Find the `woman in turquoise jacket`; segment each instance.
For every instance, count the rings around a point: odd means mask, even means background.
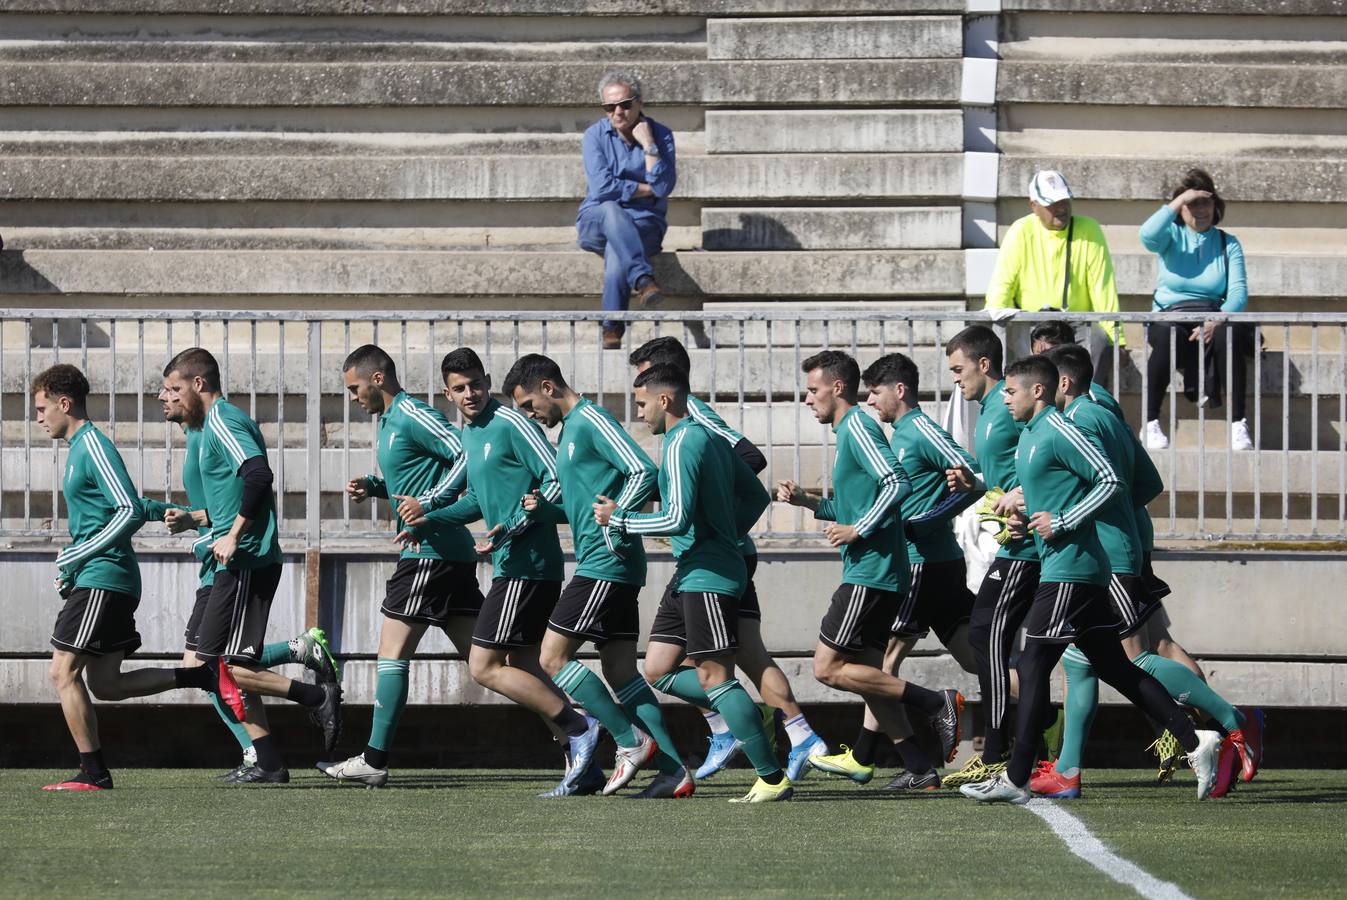
[[[1203,317],[1207,313],[1244,311],[1248,296],[1243,248],[1237,238],[1217,227],[1224,215],[1225,203],[1217,193],[1211,176],[1200,168],[1189,169],[1172,193],[1170,202],[1160,207],[1140,228],[1141,244],[1160,259],[1153,309],[1157,311],[1192,311],[1194,323],[1155,323],[1150,326],[1146,422],[1140,435],[1147,449],[1164,449],[1169,443],[1158,421],[1171,376],[1171,340],[1176,366],[1184,372],[1185,394],[1194,402],[1219,408],[1226,385],[1227,351],[1226,325]],[[1253,351],[1252,327],[1239,323],[1230,329],[1233,354],[1229,387],[1232,418],[1231,447],[1239,451],[1253,448],[1245,413],[1247,362]],[[1205,377],[1199,397],[1199,343],[1205,344]]]

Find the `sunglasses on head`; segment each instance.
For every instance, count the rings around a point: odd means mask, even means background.
[[[630,110],[638,98],[634,97],[629,98],[613,103],[604,103],[600,106],[606,113],[610,114],[620,107],[622,110]]]

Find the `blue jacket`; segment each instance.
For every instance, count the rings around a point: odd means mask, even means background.
[[[661,155],[653,167],[647,172],[643,148],[638,143],[628,146],[606,117],[588,128],[583,135],[582,153],[587,183],[586,195],[579,208],[578,215],[604,202],[616,200],[636,219],[655,218],[666,225],[667,199],[676,185],[676,159],[673,133],[666,127],[645,116]],[[636,198],[632,195],[641,183],[649,184],[655,196]]]

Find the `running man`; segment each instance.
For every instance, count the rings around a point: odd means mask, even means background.
[[[463,524],[424,528],[420,544],[403,546],[396,569],[386,585],[376,671],[375,701],[370,735],[363,753],[340,762],[318,762],[319,770],[336,779],[380,787],[388,781],[390,749],[408,699],[410,663],[428,627],[441,628],[464,660],[470,657],[472,631],[483,601],[476,574],[477,558],[473,539]],[[370,474],[351,480],[345,490],[356,504],[375,496],[393,504],[398,534],[408,519],[419,519],[431,497],[447,493],[453,470],[464,454],[460,435],[439,410],[402,389],[393,359],[377,345],[364,345],[349,353],[343,364],[343,377],[349,395],[364,411],[377,416],[376,457],[381,476]]]
[[[210,548],[211,532],[201,474],[200,451],[206,412],[203,404],[192,402],[200,397],[183,394],[184,377],[170,368],[162,372],[164,380],[159,395],[166,421],[180,424],[186,437],[182,476],[187,506],[145,498],[141,498],[145,520],[165,522],[171,534],[192,533],[197,535],[190,548],[200,565],[199,578],[194,605],[186,625],[183,667],[195,667],[203,664],[197,654],[200,626],[215,580],[215,560]],[[315,627],[289,640],[269,643],[263,648],[260,663],[265,669],[288,663],[300,663],[314,671],[319,682],[340,682],[340,671],[321,628]],[[240,746],[242,753],[241,764],[221,778],[231,780],[256,763],[256,754],[246,728],[226,707],[218,693],[208,692],[213,706]]]
[[[974,597],[966,585],[966,563],[952,530],[952,519],[979,499],[983,488],[974,459],[920,408],[918,401],[919,373],[915,363],[902,353],[892,353],[871,364],[861,376],[869,391],[867,404],[877,412],[881,422],[895,426],[889,445],[913,488],[900,504],[911,571],[910,587],[899,608],[885,653],[884,669],[894,675],[918,641],[934,628],[940,641],[965,671],[976,674],[977,668],[968,640],[968,625]],[[867,709],[862,729],[853,748],[813,762],[815,766],[866,784],[874,774],[874,761],[881,733],[875,715]],[[914,739],[909,722],[901,734],[889,734],[905,768],[885,788],[892,790],[935,790],[942,782],[930,757]],[[947,484],[954,471],[966,476],[969,486],[951,490]]]
[[[814,656],[816,678],[830,687],[860,695],[877,721],[879,731],[899,739],[911,733],[903,707],[911,706],[930,718],[939,740],[943,760],[956,752],[960,737],[959,714],[964,700],[955,690],[933,691],[894,676],[884,667],[884,653],[912,579],[903,535],[902,502],[911,492],[911,483],[883,436],[882,427],[858,407],[860,371],[856,361],[842,351],[826,350],[805,360],[801,368],[807,377],[805,402],[819,422],[831,426],[836,438],[833,473],[834,497],[819,500],[789,480],[778,483],[777,500],[813,510],[816,520],[829,522],[823,532],[829,543],[841,551],[844,576],[823,619]],[[830,762],[831,757],[813,757],[810,765],[855,778]]]
[[[614,738],[618,747],[614,770],[602,793],[611,795],[631,781],[639,769],[655,760],[660,773],[637,798],[687,798],[695,788],[691,775],[678,758],[653,691],[637,669],[636,641],[639,636],[639,594],[646,577],[646,556],[639,536],[618,541],[595,521],[592,509],[596,497],[609,496],[622,508],[640,509],[655,492],[657,475],[654,463],[608,411],[583,397],[567,384],[557,363],[544,355],[529,354],[516,361],[506,378],[503,392],[514,399],[519,409],[546,428],[562,427],[558,442],[557,477],[561,487],[561,505],[549,503],[535,493],[526,496],[524,506],[530,516],[558,524],[569,522],[578,566],[551,616],[541,649],[541,665],[559,687],[597,719]],[[580,647],[591,640],[599,651],[603,680],[574,657]],[[616,701],[603,681],[614,687]]]
[[[746,465],[716,436],[689,416],[687,373],[670,365],[651,366],[634,379],[634,398],[638,412],[653,434],[664,435],[659,482],[661,510],[648,513],[619,506],[609,497],[599,497],[593,505],[594,520],[617,541],[640,535],[670,536],[677,565],[673,581],[665,592],[653,623],[646,653],[645,676],[661,691],[722,715],[741,742],[759,777],[746,796],[730,802],[756,803],[789,800],[793,790],[763,729],[758,709],[734,676],[738,626],[738,603],[748,579],[738,540],[767,507],[771,498]]]
[[[467,347],[448,352],[441,365],[446,397],[458,407],[466,424],[460,436],[463,452],[446,487],[426,495],[423,516],[407,519],[396,540],[417,548],[441,528],[484,520],[490,531],[474,548],[479,555],[491,554],[494,576],[474,626],[468,658],[470,675],[476,682],[537,713],[568,752],[567,770],[561,782],[541,797],[556,797],[597,793],[607,783],[593,758],[600,734],[599,721],[579,713],[539,664],[539,653],[546,626],[560,595],[563,576],[563,558],[555,524],[528,517],[521,499],[535,492],[552,504],[560,499],[554,452],[538,424],[491,397],[491,382],[478,355]],[[449,495],[460,489],[466,477],[467,492],[450,504]]]
[[[767,708],[764,723],[770,740],[775,744],[776,716],[780,716],[791,744],[787,762],[787,777],[794,783],[805,777],[809,756],[827,754],[827,745],[814,732],[796,700],[787,676],[771,656],[762,639],[761,606],[754,579],[758,563],[758,555],[752,538],[746,533],[739,542],[747,569],[748,583],[740,599],[737,667],[746,674],[757,689]],[[768,467],[766,457],[750,440],[727,425],[711,406],[693,395],[688,396],[689,415],[701,425],[725,441],[756,475]],[[711,732],[706,759],[694,776],[698,779],[708,778],[723,769],[742,749],[742,744],[732,733],[724,718],[713,710],[702,709]],[[690,376],[691,362],[685,347],[675,338],[668,336],[652,339],[630,354],[629,361],[638,374],[653,365],[672,365]]]
[[[1016,740],[1007,769],[983,781],[961,786],[963,795],[985,802],[1028,803],[1028,788],[1039,736],[1051,708],[1049,696],[1051,672],[1069,643],[1075,642],[1104,681],[1154,718],[1167,724],[1184,748],[1198,779],[1198,798],[1205,799],[1213,788],[1220,738],[1215,731],[1198,731],[1157,680],[1128,660],[1116,638],[1120,621],[1108,602],[1109,562],[1096,534],[1095,516],[1123,486],[1109,461],[1055,406],[1059,372],[1047,358],[1037,355],[1017,361],[1006,370],[1005,403],[1016,421],[1025,423],[1016,454],[1016,470],[1024,496],[1023,510],[1042,560],[1040,582],[1027,618],[1025,646],[1018,664],[1021,693],[1016,722]]]
[[[210,547],[216,566],[211,590],[197,629],[197,655],[204,665],[185,670],[184,684],[209,690],[213,684],[248,732],[257,760],[230,780],[237,784],[289,782],[289,772],[271,736],[261,696],[281,697],[308,707],[310,718],[323,732],[325,749],[330,752],[340,736],[341,687],[334,681],[310,685],[266,670],[263,658],[269,611],[283,571],[271,472],[261,431],[256,422],[224,396],[217,360],[206,349],[190,348],[176,355],[165,367],[165,383],[172,402],[205,417],[198,455],[206,519],[210,524]]]

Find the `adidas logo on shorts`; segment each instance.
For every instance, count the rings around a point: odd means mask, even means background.
[[[1000,571],[996,570],[991,572],[988,576],[988,580],[1002,580],[1002,576]]]
[[[255,649],[253,645],[249,645],[242,650],[240,654],[250,655],[255,653]]]

